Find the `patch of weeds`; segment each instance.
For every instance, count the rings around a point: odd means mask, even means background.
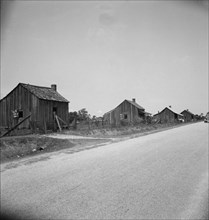
[[[75,144],[74,144],[68,140],[62,139],[57,139],[45,137],[37,136],[39,137],[25,137],[21,138],[19,137],[15,139],[15,138],[4,140],[1,143],[1,162],[16,158],[21,158],[30,155],[34,155],[38,153],[42,153],[46,152],[55,151],[75,146]]]

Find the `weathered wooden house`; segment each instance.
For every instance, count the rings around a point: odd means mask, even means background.
[[[35,129],[53,129],[55,124],[54,116],[55,114],[63,120],[63,122],[67,122],[68,118],[68,105],[69,101],[62,96],[57,92],[57,87],[55,84],[50,87],[45,87],[37,86],[21,83],[19,83],[10,93],[0,100],[0,128],[4,128],[9,129],[11,128],[21,121],[27,118],[24,122],[19,125],[18,128]]]
[[[157,113],[158,114],[153,115],[153,119],[154,119],[160,122],[161,123],[165,123],[182,122],[184,120],[184,116],[176,111],[175,111],[170,107],[165,107],[162,111]]]
[[[209,112],[207,112],[204,118],[204,122],[209,122]]]
[[[112,126],[118,126],[123,125],[136,124],[142,121],[145,117],[146,113],[144,108],[138,104],[137,104],[135,99],[132,99],[132,101],[128,100],[125,100],[115,108],[112,110],[104,114],[103,119],[105,124],[108,124]]]
[[[184,121],[186,122],[190,122],[195,120],[195,115],[192,113],[187,109],[187,110],[182,111],[181,113],[184,117]]]

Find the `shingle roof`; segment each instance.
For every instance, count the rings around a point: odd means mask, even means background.
[[[56,91],[49,87],[46,87],[36,86],[28,84],[20,83],[20,85],[27,89],[29,91],[33,94],[40,99],[48,100],[52,101],[65,102],[70,102],[62,96]]]

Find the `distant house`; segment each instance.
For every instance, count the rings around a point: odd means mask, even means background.
[[[183,120],[184,116],[176,111],[175,111],[170,107],[165,107],[162,111],[157,113],[158,114],[153,115],[153,117],[156,121],[157,120],[162,123],[169,123],[178,122]]]
[[[192,113],[187,109],[187,110],[182,111],[181,113],[184,117],[184,121],[186,122],[190,122],[194,120],[195,119],[195,115]]]
[[[104,114],[103,118],[104,122],[105,123],[114,126],[126,125],[131,124],[136,124],[145,119],[145,117],[146,113],[144,108],[138,104],[137,104],[135,99],[132,99],[132,101],[128,100],[125,100],[115,108],[112,110]]]
[[[207,112],[204,119],[204,122],[209,122],[209,112]]]
[[[30,117],[21,124],[20,123],[19,128],[25,128],[29,129],[33,128],[48,129],[54,129],[54,114],[60,117],[63,121],[67,122],[68,118],[68,105],[69,101],[62,96],[57,92],[57,85],[51,85],[51,87],[45,87],[37,86],[21,83],[19,83],[10,93],[0,100],[0,128],[7,128],[7,129],[12,127],[20,121],[30,115]]]

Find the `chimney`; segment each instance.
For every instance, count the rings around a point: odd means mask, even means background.
[[[52,84],[51,86],[51,90],[52,89],[55,91],[57,91],[57,85],[56,84]]]
[[[131,100],[134,102],[136,102],[136,99],[134,98]]]

